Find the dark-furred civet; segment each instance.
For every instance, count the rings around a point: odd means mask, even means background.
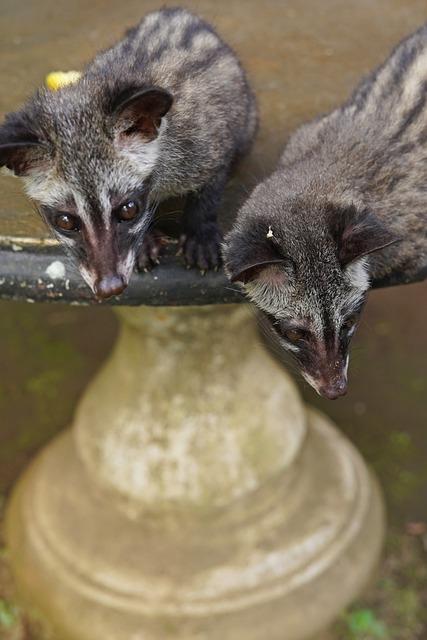
[[[323,396],[334,399],[346,392],[349,344],[354,333],[372,280],[391,279],[397,273],[409,279],[427,264],[427,25],[400,44],[384,64],[363,80],[347,102],[332,112],[301,127],[290,138],[276,171],[255,189],[239,213],[234,227],[226,239],[224,249],[226,269],[231,280],[242,284],[249,298],[260,308],[263,324],[295,359],[304,378]]]
[[[77,261],[82,276],[98,297],[106,298],[121,293],[127,285],[136,262],[145,267],[156,261],[159,248],[149,231],[156,205],[167,197],[186,195],[181,245],[187,264],[204,269],[217,267],[220,260],[221,234],[216,221],[217,209],[232,163],[249,148],[255,133],[257,121],[255,101],[242,68],[234,53],[205,21],[182,8],[169,8],[150,13],[116,45],[100,54],[90,63],[76,83],[54,91],[40,89],[20,111],[8,115],[0,129],[0,164],[23,178],[27,195],[37,203],[46,222]]]

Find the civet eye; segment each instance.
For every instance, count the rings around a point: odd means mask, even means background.
[[[343,324],[343,327],[348,330],[352,329],[356,324],[358,319],[358,317],[355,313],[347,318]]]
[[[54,223],[57,228],[63,231],[73,232],[74,231],[79,231],[81,227],[79,218],[73,215],[65,213],[57,215],[54,220]]]
[[[118,207],[117,213],[119,220],[126,221],[130,221],[136,218],[139,212],[139,208],[138,204],[134,201],[130,201]]]
[[[306,333],[304,330],[296,329],[289,329],[284,332],[285,339],[286,338],[289,342],[294,343],[296,343],[302,340],[306,337]]]

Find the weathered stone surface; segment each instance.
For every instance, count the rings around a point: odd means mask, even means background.
[[[253,323],[246,307],[217,307],[121,310],[124,327],[115,351],[82,400],[73,427],[45,450],[25,475],[10,506],[7,533],[12,560],[22,598],[53,628],[54,640],[164,640],[170,637],[185,640],[298,640],[324,628],[366,583],[377,561],[383,534],[383,512],[378,492],[359,455],[324,417],[305,411],[290,379],[258,344]]]

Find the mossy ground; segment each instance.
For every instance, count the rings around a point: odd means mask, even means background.
[[[419,302],[426,299],[426,284],[373,293],[353,355],[351,390],[346,398],[335,403],[319,400],[307,387],[301,386],[305,399],[329,414],[355,444],[374,468],[385,493],[390,524],[385,553],[377,581],[340,619],[324,640],[427,640],[427,525],[427,392],[425,312]],[[69,423],[80,394],[112,344],[116,327],[113,315],[109,310],[99,308],[83,309],[59,306],[43,306],[0,302],[0,522],[7,497],[18,476],[41,446]],[[0,640],[37,640],[37,633],[31,632],[22,613],[14,602],[12,581],[8,572],[7,553],[0,538]]]
[[[395,530],[389,532],[385,555],[378,580],[373,588],[358,602],[345,612],[335,628],[333,638],[337,640],[424,640],[427,636],[427,534],[417,535]]]

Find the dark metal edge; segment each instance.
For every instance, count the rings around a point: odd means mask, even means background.
[[[80,304],[99,304],[133,306],[139,305],[164,306],[201,305],[244,302],[244,298],[238,288],[229,283],[223,272],[209,272],[203,276],[197,270],[187,270],[177,258],[165,257],[162,264],[148,273],[134,273],[128,287],[122,295],[101,303],[94,298],[93,294],[69,260],[58,248],[28,251],[29,250],[0,249],[0,298],[36,302],[58,302]],[[65,276],[53,279],[48,272],[54,262],[60,262],[65,267]]]
[[[15,246],[0,248],[0,298],[36,302],[58,302],[78,304],[98,304],[132,306],[140,305],[163,306],[202,305],[236,303],[244,302],[245,298],[238,288],[230,283],[223,272],[209,272],[203,276],[196,270],[187,270],[179,259],[170,255],[163,259],[162,264],[149,273],[135,273],[128,288],[121,296],[101,303],[96,300],[76,269],[58,247],[31,250]],[[389,278],[375,281],[372,285],[374,289],[418,282],[427,278],[427,265],[410,279],[404,274],[392,274]],[[65,268],[65,276],[57,279],[50,277],[47,271],[54,261],[62,263]]]

